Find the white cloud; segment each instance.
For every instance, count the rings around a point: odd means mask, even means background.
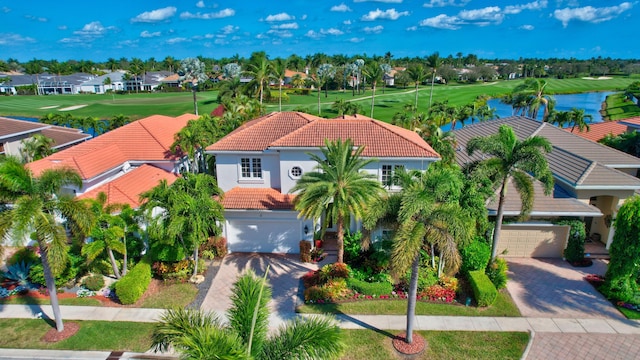
[[[346,20],[342,22],[344,23],[342,24],[346,25],[350,25],[352,24],[351,20]]]
[[[157,37],[161,35],[161,33],[160,31],[154,32],[150,32],[146,30],[140,33],[140,37],[147,38]]]
[[[526,24],[521,26],[520,25],[519,29],[530,31],[535,29],[534,25]]]
[[[172,38],[167,40],[166,43],[171,45],[174,44],[185,42],[189,41],[189,39],[182,37],[175,37],[177,38]]]
[[[293,35],[290,31],[286,30],[280,30],[272,29],[266,32],[268,34],[283,38],[288,38],[293,37]]]
[[[448,16],[444,14],[441,14],[434,17],[425,19],[420,22],[420,26],[425,26],[442,29],[454,30],[459,29],[462,24],[465,24],[462,20],[455,16]]]
[[[120,42],[119,42],[117,47],[120,48],[138,47],[139,41],[140,40],[125,40]]]
[[[342,3],[339,5],[335,5],[330,8],[330,11],[335,12],[348,12],[352,11],[346,4]]]
[[[463,10],[458,14],[459,18],[464,20],[483,23],[488,22],[500,23],[503,19],[504,15],[499,7],[495,6],[491,7],[486,7],[481,9],[467,10]]]
[[[569,22],[573,20],[577,20],[586,22],[597,23],[608,21],[618,16],[624,12],[632,8],[633,4],[629,2],[624,2],[617,6],[596,8],[589,6],[578,8],[568,8],[555,10],[553,15],[557,20],[561,21],[564,27],[567,27]]]
[[[198,12],[194,14],[190,12],[184,12],[180,14],[180,19],[201,19],[206,20],[223,18],[230,17],[235,15],[235,10],[228,8],[216,12],[210,13],[202,13]]]
[[[150,11],[144,12],[131,19],[131,22],[157,22],[166,20],[172,17],[176,14],[177,8],[172,6],[167,7]]]
[[[307,18],[307,14],[303,14],[301,17],[301,20],[306,20]]]
[[[319,33],[314,31],[315,30],[310,30],[304,35],[307,37],[314,39],[319,39],[323,37],[323,35]]]
[[[274,29],[298,29],[299,27],[297,23],[295,22],[291,23],[285,23],[277,25],[272,25],[271,28]]]
[[[204,8],[205,6],[205,5],[204,1],[201,0],[196,3],[196,7],[200,8]]]
[[[74,34],[83,36],[92,37],[96,37],[104,35],[108,31],[117,29],[113,26],[105,27],[103,26],[100,21],[94,21],[84,25],[82,29],[73,32]]]
[[[415,31],[417,30],[417,26],[412,26],[405,29],[408,31]]]
[[[38,17],[31,15],[25,15],[25,19],[26,18],[30,20],[41,22],[46,22],[49,20],[46,18],[42,17]]]
[[[409,11],[397,12],[394,8],[383,11],[379,9],[374,10],[376,11],[371,11],[367,14],[362,16],[361,21],[373,21],[379,19],[385,19],[396,20],[400,17],[409,15]]]
[[[373,33],[377,34],[381,33],[384,28],[383,26],[379,25],[378,26],[372,27],[366,27],[362,30],[367,33]]]
[[[470,0],[460,0],[459,2],[456,0],[430,0],[429,4],[424,2],[423,7],[429,8],[440,7],[452,6],[461,7],[465,6]]]
[[[286,13],[280,13],[278,14],[272,15],[268,15],[265,20],[265,21],[269,22],[278,21],[288,21],[293,20],[296,18]]]
[[[372,2],[389,3],[401,3],[404,1],[402,0],[354,0],[355,3],[366,2]]]
[[[517,14],[524,10],[540,10],[546,8],[548,4],[548,0],[540,0],[538,1],[534,1],[530,3],[519,5],[514,5],[506,6],[504,10],[504,14]]]
[[[221,28],[221,32],[226,35],[231,34],[239,30],[239,28],[238,26],[228,25]]]
[[[23,36],[19,34],[11,33],[0,33],[0,45],[18,45],[26,43],[31,43],[35,42],[35,39],[28,37]]]
[[[330,28],[328,29],[321,29],[320,32],[322,34],[328,35],[332,35],[336,36],[344,34],[344,32],[338,29],[334,28]]]
[[[355,43],[359,43],[365,40],[364,38],[359,38],[356,37],[349,39],[350,42]]]

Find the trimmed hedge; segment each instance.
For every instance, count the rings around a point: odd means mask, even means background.
[[[347,281],[348,287],[352,289],[360,294],[367,295],[381,295],[390,294],[393,290],[392,284],[387,282],[374,282],[370,283],[353,278],[348,278]]]
[[[123,277],[115,284],[116,293],[121,303],[126,305],[135,303],[144,293],[147,289],[151,280],[151,265],[143,259],[142,261],[137,264]]]
[[[469,278],[470,284],[473,290],[478,306],[483,307],[489,306],[493,304],[497,297],[497,290],[487,275],[481,270],[475,271],[469,271]]]

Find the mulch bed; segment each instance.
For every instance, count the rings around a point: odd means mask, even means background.
[[[393,346],[400,354],[407,355],[416,355],[421,354],[425,350],[427,346],[427,342],[423,337],[418,334],[414,332],[413,335],[412,343],[406,343],[406,332],[403,332],[394,337],[392,341]]]
[[[593,262],[591,259],[588,259],[586,258],[579,261],[577,261],[569,262],[572,267],[588,267],[592,266]]]
[[[42,341],[49,342],[49,343],[58,342],[69,338],[77,333],[81,326],[77,323],[73,322],[66,321],[68,322],[64,322],[64,327],[63,331],[59,332],[55,327],[51,328],[42,338]]]

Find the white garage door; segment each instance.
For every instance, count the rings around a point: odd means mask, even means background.
[[[283,220],[229,220],[228,225],[227,234],[228,248],[230,252],[252,252],[275,253],[299,253],[299,242],[302,238],[299,221]]]
[[[506,250],[504,257],[529,257],[552,258],[559,258],[563,257],[563,252],[566,246],[569,226],[539,226],[533,225],[529,226],[523,225],[503,225],[498,247],[499,254]]]

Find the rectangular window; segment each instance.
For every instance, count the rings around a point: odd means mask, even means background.
[[[262,178],[261,158],[241,158],[241,178]]]
[[[397,171],[401,171],[404,167],[403,165],[382,165],[382,169],[381,180],[383,186],[394,186],[398,185],[397,181],[393,181],[393,177],[394,175]]]

